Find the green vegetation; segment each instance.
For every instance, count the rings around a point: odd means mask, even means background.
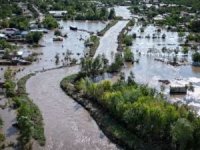
[[[17,120],[20,131],[20,136],[19,141],[20,139],[20,145],[22,149],[26,149],[31,147],[31,140],[34,139],[38,141],[42,147],[45,143],[45,138],[44,134],[43,121],[41,113],[39,109],[29,98],[26,92],[26,81],[34,74],[30,74],[20,79],[17,84],[17,91],[15,91],[16,84],[13,80],[13,76],[12,71],[13,70],[9,69],[5,72],[4,76],[6,81],[5,82],[6,95],[7,97],[11,97],[14,103],[15,108],[17,108]]]
[[[191,22],[189,28],[190,26],[190,29],[194,32],[200,32],[200,20],[195,20]]]
[[[113,63],[109,66],[108,71],[109,72],[111,73],[118,72],[120,71],[123,65],[124,59],[121,53],[116,53],[115,55],[115,59]]]
[[[113,20],[109,22],[104,29],[103,29],[97,33],[99,35],[97,36],[102,36],[113,26],[118,22],[117,20]]]
[[[118,120],[127,127],[127,131],[136,135],[146,143],[148,143],[151,145],[156,145],[162,149],[167,149],[165,148],[173,149],[177,148],[192,149],[198,149],[200,141],[200,139],[198,136],[200,128],[199,129],[200,119],[196,115],[185,106],[179,106],[171,104],[167,102],[153,90],[143,85],[138,85],[133,82],[125,82],[124,80],[120,80],[119,82],[112,84],[108,81],[103,81],[99,83],[93,83],[90,79],[87,78],[76,81],[76,88],[83,94],[82,96],[90,100],[99,104],[110,113],[112,117]],[[124,134],[119,132],[118,134]],[[134,146],[132,144],[132,149]]]
[[[4,86],[4,87],[6,91],[6,96],[9,97],[14,97],[16,93],[15,90],[16,85],[15,82],[14,83],[12,76],[13,78],[13,73],[11,69],[9,67],[4,74],[5,81]]]
[[[58,27],[58,23],[55,18],[51,17],[53,16],[48,15],[48,17],[47,15],[43,21],[43,24],[45,28],[52,29],[57,28]]]
[[[89,56],[92,57],[93,57],[95,53],[97,48],[98,48],[100,42],[100,38],[96,36],[92,35],[89,39],[85,41],[85,45],[88,46],[89,46]]]
[[[9,20],[8,22],[9,26],[6,26],[12,28],[16,28],[20,30],[27,30],[29,26],[29,22],[30,20],[26,18],[28,17],[21,16],[17,16],[19,17],[14,17]]]
[[[9,43],[5,40],[1,40],[0,38],[0,49],[8,49],[13,50],[17,48],[18,47]]]
[[[132,45],[133,37],[131,35],[127,35],[127,34],[123,36],[123,44],[125,44],[127,46],[131,46]]]
[[[188,42],[189,41],[200,42],[200,34],[198,33],[190,33],[187,37]]]
[[[187,48],[189,47],[183,47],[183,51],[182,49],[183,54],[188,54],[189,49]]]
[[[29,147],[31,143],[31,139],[34,139],[38,141],[41,146],[45,145],[45,138],[44,134],[43,121],[41,113],[38,107],[32,102],[27,95],[26,90],[26,86],[25,88],[26,82],[33,74],[30,74],[20,79],[17,84],[18,88],[17,92],[17,96],[13,98],[13,100],[18,107],[18,110],[17,119],[20,131],[20,140],[22,148],[26,148],[27,146]]]
[[[95,59],[91,58],[82,58],[81,61],[81,70],[80,72],[81,76],[93,76],[93,77],[102,73],[105,71],[106,64],[104,62],[101,56],[97,56]]]
[[[152,148],[153,150],[153,146],[145,143],[138,138],[137,137],[135,134],[131,133],[127,130],[125,126],[116,119],[111,116],[106,109],[105,109],[94,100],[91,100],[83,98],[77,96],[77,91],[74,87],[73,84],[77,84],[74,82],[77,81],[78,74],[74,74],[63,79],[60,84],[62,89],[70,96],[89,111],[91,115],[96,121],[99,126],[106,136],[108,136],[110,140],[118,144],[124,148],[125,149],[143,149]],[[110,82],[108,82],[106,83],[110,84]]]
[[[11,17],[12,15],[13,14],[20,15],[22,14],[22,10],[17,6],[17,3],[11,2],[13,3],[8,3],[8,1],[6,0],[1,0],[0,3],[0,19],[5,19],[7,17]]]
[[[13,17],[9,19],[6,19],[2,21],[0,21],[0,26],[3,28],[16,28],[20,30],[27,30],[29,26],[29,19],[26,19],[28,18],[21,16],[17,16],[19,17]]]
[[[133,53],[130,48],[127,47],[124,51],[124,58],[125,62],[132,62],[134,60],[134,56]]]
[[[198,63],[200,63],[200,53],[199,52],[195,52],[192,56],[192,58],[193,62]]]
[[[2,130],[3,122],[3,121],[0,116],[0,150],[2,148],[4,140],[5,140],[5,137],[1,130]]]
[[[200,8],[200,1],[198,0],[160,0],[163,2],[173,4],[183,5],[191,7],[196,10],[199,10]]]
[[[40,32],[32,32],[28,33],[28,35],[26,37],[26,41],[30,44],[38,44],[39,40],[42,38],[43,34]]]

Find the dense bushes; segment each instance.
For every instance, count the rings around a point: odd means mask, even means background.
[[[5,81],[4,86],[4,87],[6,90],[6,96],[9,97],[14,97],[15,95],[15,89],[16,85],[14,81],[13,82],[12,74],[13,76],[12,71],[11,69],[7,69],[5,73],[4,74]]]
[[[38,141],[40,145],[44,145],[45,143],[44,130],[43,125],[43,121],[41,113],[38,107],[28,98],[25,88],[26,81],[34,74],[30,74],[20,79],[17,84],[18,85],[17,96],[14,97],[13,100],[18,108],[17,120],[20,131],[20,140],[22,148],[24,148],[31,145],[31,139],[34,139]]]
[[[88,45],[89,49],[89,56],[92,57],[93,57],[95,53],[97,48],[98,48],[100,42],[100,38],[96,36],[92,35],[89,39],[85,41],[85,46],[87,47]]]
[[[200,42],[200,34],[196,33],[197,34],[193,33],[190,33],[187,37],[188,42],[189,41]]]
[[[195,20],[191,22],[190,25],[190,29],[194,32],[200,32],[200,20]]]
[[[115,59],[113,63],[112,62],[108,69],[108,72],[112,73],[117,72],[119,72],[120,71],[122,67],[124,62],[124,58],[123,58],[122,54],[118,53],[115,54]]]
[[[124,51],[124,60],[127,62],[132,62],[134,60],[134,56],[133,53],[130,48],[127,47]]]
[[[106,65],[103,60],[101,56],[97,56],[95,59],[91,58],[82,58],[81,61],[81,71],[80,71],[83,76],[91,76],[95,77],[93,76],[98,75],[104,72],[106,70],[104,70],[106,66]]]
[[[0,39],[0,49],[8,49],[13,50],[17,48],[18,47],[9,43],[5,40]]]
[[[198,143],[200,142],[200,138],[196,136],[200,131],[200,119],[192,112],[188,108],[184,106],[180,106],[169,104],[158,95],[156,93],[154,89],[150,89],[146,86],[134,84],[130,84],[124,81],[120,81],[112,85],[109,81],[104,81],[100,83],[93,83],[90,79],[86,78],[87,79],[81,79],[76,85],[78,90],[82,91],[83,95],[88,98],[96,101],[109,111],[112,115],[115,118],[126,124],[128,132],[135,133],[139,137],[148,143],[159,145],[161,149],[182,149],[198,149],[198,144],[194,143],[193,138]]]
[[[58,26],[58,21],[57,23],[56,19],[49,15],[48,17],[47,15],[43,21],[43,24],[45,28],[52,29],[59,27]]]
[[[130,35],[124,35],[123,39],[123,43],[127,46],[131,46],[132,44],[133,37]]]
[[[26,37],[26,41],[31,44],[38,44],[39,40],[42,38],[43,34],[40,32],[32,32],[28,33],[28,35]]]
[[[195,52],[192,56],[193,63],[194,62],[200,63],[200,53],[199,52]]]
[[[30,74],[24,77],[18,81],[17,86],[17,92],[15,89],[16,85],[12,77],[13,77],[12,70],[8,69],[5,73],[4,75],[5,79],[5,84],[4,86],[6,90],[6,95],[7,97],[11,97],[13,101],[13,107],[18,109],[17,110],[17,120],[20,131],[20,145],[22,149],[26,149],[31,146],[31,140],[34,139],[38,141],[40,145],[44,145],[45,143],[44,130],[43,125],[43,121],[41,113],[39,109],[28,97],[26,91],[26,81],[34,74]]]

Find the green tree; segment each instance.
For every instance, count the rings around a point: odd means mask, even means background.
[[[176,144],[178,149],[183,150],[187,149],[187,145],[193,140],[193,134],[194,128],[192,124],[187,120],[183,118],[179,118],[176,123],[172,126],[171,131],[173,140]]]
[[[124,51],[124,59],[126,62],[130,62],[133,61],[134,57],[133,53],[130,48],[127,47]]]
[[[26,41],[31,44],[35,44],[33,43],[37,44],[38,44],[38,43],[42,37],[44,35],[40,32],[30,32],[26,37]]]
[[[57,28],[58,27],[58,23],[55,18],[51,17],[53,16],[48,15],[48,17],[47,15],[43,21],[43,24],[45,28],[52,29]]]
[[[114,19],[116,16],[115,9],[113,7],[110,11],[108,18],[109,19]]]

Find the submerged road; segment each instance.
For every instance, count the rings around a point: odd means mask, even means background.
[[[79,70],[78,66],[74,67],[64,68],[56,70],[46,71],[48,72],[39,73],[28,80],[26,87],[30,97],[33,101],[38,106],[42,113],[44,121],[45,127],[46,144],[44,148],[39,147],[35,144],[32,149],[39,150],[37,149],[54,150],[112,150],[117,149],[115,145],[109,142],[107,138],[101,131],[98,127],[96,123],[85,109],[64,93],[60,87],[60,82],[64,77],[78,72]]]
[[[96,52],[94,57],[98,57],[96,56],[104,54],[107,59],[108,59],[110,64],[112,63],[114,59],[114,55],[117,51],[118,41],[117,39],[119,34],[126,25],[129,22],[127,21],[120,21],[115,25],[112,28],[106,32],[104,36],[100,39],[100,44],[96,51]]]

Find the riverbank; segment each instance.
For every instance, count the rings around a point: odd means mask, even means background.
[[[45,144],[45,138],[44,133],[43,120],[42,115],[37,105],[35,105],[31,99],[28,96],[26,92],[26,84],[27,80],[31,78],[35,74],[29,74],[21,78],[17,83],[17,96],[13,98],[14,103],[14,107],[18,108],[17,109],[17,126],[19,127],[20,133],[20,138],[19,136],[20,143],[20,147],[23,149],[31,148],[34,141],[33,140],[33,139],[39,143],[39,145],[44,146]]]
[[[82,97],[82,94],[77,91],[74,84],[73,85],[74,79],[78,76],[75,74],[64,78],[60,83],[60,87],[62,88],[65,93],[71,97],[86,109],[90,114],[107,137],[113,142],[117,144],[121,147],[125,149],[144,149],[142,150],[149,149],[155,149],[153,150],[159,149],[159,146],[153,145],[148,144],[143,141],[140,139],[135,135],[128,131],[126,125],[111,115],[109,111],[96,101]]]
[[[39,150],[60,149],[84,149],[91,150],[96,149],[113,150],[117,150],[116,146],[112,143],[110,143],[109,139],[102,133],[93,119],[83,107],[82,107],[71,98],[66,95],[59,86],[61,81],[66,75],[70,75],[79,72],[79,66],[74,66],[72,67],[67,67],[54,70],[50,70],[45,72],[40,72],[28,80],[26,87],[30,97],[39,108],[41,110],[44,120],[44,125],[45,132],[46,142],[45,146],[41,148],[36,145],[33,145],[33,149]]]

